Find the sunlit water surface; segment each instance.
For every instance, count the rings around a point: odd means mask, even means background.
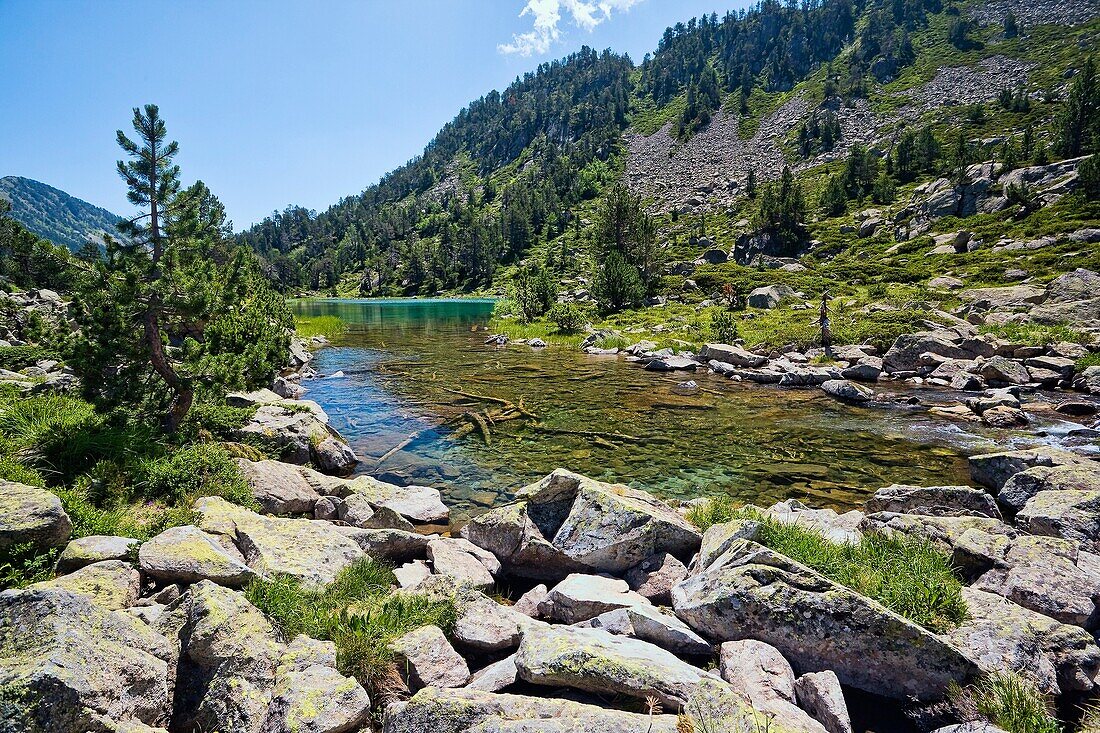
[[[594,357],[566,348],[533,349],[525,345],[491,346],[484,343],[491,300],[313,300],[293,302],[301,315],[336,314],[348,324],[348,332],[319,352],[313,366],[324,376],[306,381],[307,397],[320,403],[363,461],[358,471],[399,483],[437,486],[458,517],[478,513],[559,466],[604,480],[628,483],[670,499],[723,494],[757,504],[795,497],[813,505],[847,509],[859,505],[874,489],[894,483],[955,484],[968,482],[964,455],[994,447],[990,439],[910,407],[851,407],[836,402],[817,389],[792,389],[736,383],[709,374],[657,374],[615,357]],[[447,390],[486,395],[524,404],[546,428],[625,435],[636,440],[545,433],[526,420],[493,425],[488,445],[477,431],[456,440],[445,422],[471,409],[484,409]],[[694,378],[702,389],[691,397],[675,393],[675,385]],[[398,451],[392,450],[413,435],[418,437]]]

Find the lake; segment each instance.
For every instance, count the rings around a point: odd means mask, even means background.
[[[996,447],[991,440],[909,406],[857,407],[840,404],[817,389],[791,389],[734,382],[705,373],[651,373],[618,357],[592,356],[567,348],[533,349],[523,344],[485,345],[492,300],[455,300],[303,300],[291,304],[300,315],[337,315],[348,324],[348,331],[318,353],[313,365],[322,376],[305,382],[307,397],[321,404],[361,458],[360,471],[394,483],[436,486],[460,519],[510,497],[515,490],[561,466],[603,480],[627,483],[668,499],[724,494],[757,504],[792,498],[841,510],[857,507],[873,490],[892,483],[967,484],[965,454]],[[533,416],[481,427],[465,413],[499,409],[497,404],[473,401],[456,391],[520,404]],[[676,384],[693,378],[702,389],[693,395],[677,394]]]

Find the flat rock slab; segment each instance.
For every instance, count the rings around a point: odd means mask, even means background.
[[[134,546],[138,545],[139,541],[131,538],[99,535],[93,535],[74,539],[67,544],[58,559],[57,568],[58,573],[68,573],[90,564],[108,560],[124,560],[128,558]]]
[[[516,665],[521,679],[534,684],[571,687],[589,692],[625,695],[642,699],[652,695],[671,710],[686,704],[695,685],[710,674],[681,660],[670,652],[643,641],[609,634],[601,630],[559,626],[534,629],[525,634],[516,656]]]
[[[571,624],[587,620],[606,612],[625,607],[651,604],[647,599],[631,591],[626,581],[613,577],[581,574],[571,574],[549,591],[546,598],[540,605],[540,615],[556,622]]]
[[[800,564],[751,541],[739,540],[707,569],[674,587],[672,597],[677,616],[705,637],[720,640],[758,639],[775,647],[803,672],[833,670],[842,683],[876,694],[895,698],[940,699],[951,682],[963,682],[978,673],[978,666],[950,644],[877,603],[831,581]]]
[[[137,601],[140,590],[140,574],[129,563],[118,560],[106,560],[85,566],[69,574],[35,584],[29,587],[37,589],[57,588],[69,591],[87,598],[97,605],[108,610],[118,610],[127,608]]]
[[[466,684],[470,677],[470,672],[466,662],[452,647],[439,627],[428,625],[409,633],[392,642],[391,648],[403,657],[406,663],[402,666],[408,675],[410,687],[417,689],[428,687],[459,687]]]
[[[923,487],[896,484],[877,490],[871,499],[866,502],[864,508],[867,513],[885,512],[937,516],[958,516],[977,515],[1000,519],[1000,512],[993,497],[987,492],[965,486],[945,486]]]
[[[246,563],[244,558],[228,539],[209,534],[193,526],[172,527],[141,545],[138,555],[140,569],[152,577],[162,581],[190,584],[205,579],[231,587],[240,587],[257,575]]]
[[[713,650],[710,644],[677,618],[651,606],[638,605],[622,608],[607,612],[576,625],[582,627],[601,629],[611,634],[627,636],[643,640],[680,655],[691,656],[709,656]]]
[[[467,688],[457,689],[426,688],[406,702],[397,703],[387,708],[384,726],[385,733],[517,733],[522,731],[564,733],[606,733],[621,731],[656,733],[678,733],[677,716],[668,714],[651,716],[608,709],[563,699],[492,693]]]

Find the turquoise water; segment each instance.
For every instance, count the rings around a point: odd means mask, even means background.
[[[484,344],[492,300],[312,300],[293,303],[300,315],[336,314],[348,324],[348,332],[317,353],[314,366],[324,377],[307,381],[308,398],[319,401],[362,459],[359,470],[393,482],[437,486],[459,516],[480,511],[559,466],[601,479],[628,483],[672,499],[724,493],[756,504],[795,497],[814,505],[851,509],[877,488],[893,483],[946,484],[967,483],[964,453],[977,447],[982,439],[907,407],[850,408],[816,390],[740,384],[706,374],[658,375],[615,357],[593,357],[565,347],[535,350],[525,345],[491,346]],[[477,430],[458,438],[447,421],[494,405],[468,401],[448,389],[522,403],[538,420],[517,420],[491,425],[488,445]],[[675,394],[676,383],[694,378],[703,389],[692,397]],[[624,437],[563,434],[559,431],[617,434]]]

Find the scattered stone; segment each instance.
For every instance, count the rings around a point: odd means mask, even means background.
[[[71,573],[31,585],[31,589],[62,589],[87,598],[97,605],[108,610],[118,610],[127,608],[136,602],[140,593],[140,573],[127,563],[119,560],[105,560],[85,566]]]
[[[427,546],[427,553],[435,574],[444,575],[454,579],[457,585],[466,585],[481,590],[487,590],[495,584],[494,573],[500,572],[500,564],[493,555],[465,540],[444,538],[430,541]]]
[[[846,379],[840,380],[829,380],[822,383],[821,388],[825,393],[843,402],[862,404],[869,402],[874,399],[874,391],[864,386],[856,384]]]
[[[1066,400],[1055,406],[1055,411],[1061,414],[1073,417],[1086,417],[1095,415],[1100,408],[1094,403],[1081,400]]]
[[[586,621],[575,625],[580,627],[601,629],[611,634],[628,636],[646,641],[677,654],[691,656],[709,656],[712,652],[711,645],[676,617],[665,613],[651,606],[637,605],[609,611]]]
[[[795,690],[798,704],[830,733],[852,733],[852,725],[840,683],[835,673],[828,671],[808,673],[795,680]]]
[[[404,635],[391,644],[391,649],[402,656],[405,662],[400,666],[408,676],[410,688],[418,689],[428,687],[460,687],[470,679],[470,672],[465,660],[455,651],[438,627],[429,625]]]
[[[781,284],[775,284],[754,289],[749,294],[747,300],[747,305],[752,308],[771,309],[777,308],[784,299],[795,297],[796,293],[791,287]]]
[[[984,491],[964,486],[950,486],[920,487],[894,484],[876,491],[873,497],[864,504],[866,513],[885,512],[937,516],[984,516],[1000,519],[1000,512],[993,497]]]
[[[4,497],[0,505],[0,550],[5,550],[15,545],[30,544],[44,548],[62,546],[68,541],[73,527],[57,496],[45,490],[10,481],[0,480],[0,496]]]
[[[479,592],[461,591],[456,598],[458,614],[453,633],[455,641],[462,647],[480,652],[492,653],[513,650],[517,647],[524,632],[539,623],[514,608],[499,603]]]
[[[705,345],[700,352],[700,359],[708,362],[712,360],[742,368],[757,368],[765,365],[768,361],[767,357],[758,355],[738,347],[725,344],[710,343]]]
[[[579,574],[571,574],[551,589],[539,607],[540,615],[557,622],[572,624],[584,621],[606,612],[625,607],[651,604],[646,598],[630,590],[626,581],[614,577]]]
[[[302,514],[313,512],[316,503],[320,497],[299,467],[276,460],[251,461],[244,459],[237,459],[237,463],[254,496],[265,513],[277,515]]]
[[[971,456],[968,460],[971,478],[977,483],[999,492],[1011,476],[1036,466],[1052,467],[1056,466],[1089,464],[1089,460],[1067,451],[1057,449],[1045,448],[1037,450],[1017,450]]]
[[[139,568],[146,574],[161,581],[190,584],[205,579],[230,587],[241,587],[257,574],[246,564],[243,555],[227,540],[223,541],[193,526],[172,527],[141,545],[138,554]]]
[[[549,626],[526,632],[514,660],[521,679],[532,684],[570,687],[588,692],[618,694],[644,699],[651,696],[670,709],[677,709],[686,703],[695,685],[710,674],[688,664],[671,653],[652,644],[632,638],[613,635],[601,630],[562,626]]]
[[[393,572],[399,588],[413,590],[418,586],[432,574],[430,569],[424,561],[420,560],[415,560],[394,569]]]
[[[124,560],[129,557],[135,545],[139,544],[138,540],[130,538],[98,535],[93,535],[74,539],[69,542],[58,558],[56,570],[61,574],[70,573],[82,567],[95,563],[107,560]]]
[[[687,568],[678,559],[667,553],[658,553],[646,559],[628,571],[624,577],[632,590],[656,604],[669,604],[669,591],[677,583],[687,577]]]

